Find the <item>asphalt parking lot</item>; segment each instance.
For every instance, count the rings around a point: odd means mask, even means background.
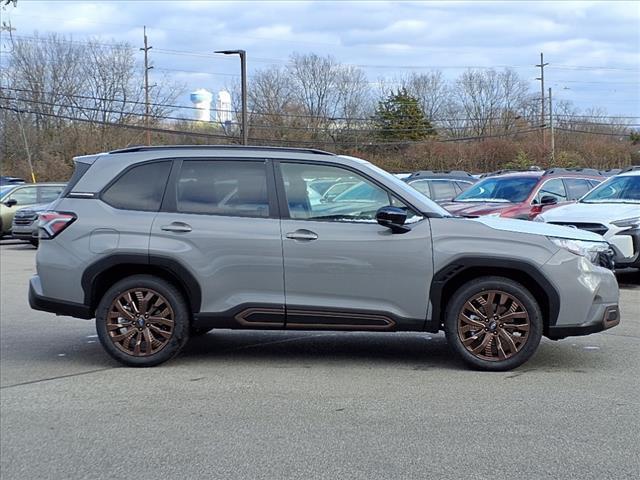
[[[504,373],[471,372],[451,357],[443,335],[416,334],[249,332],[219,331],[194,340],[177,360],[153,369],[124,369],[105,355],[97,341],[93,322],[60,317],[28,309],[26,283],[34,271],[34,248],[24,244],[4,241],[0,247],[1,290],[0,341],[0,478],[17,479],[135,478],[278,479],[468,478],[635,479],[640,477],[640,451],[636,443],[640,429],[640,277],[636,272],[620,275],[623,323],[609,332],[554,342],[545,339],[533,359],[519,369]]]

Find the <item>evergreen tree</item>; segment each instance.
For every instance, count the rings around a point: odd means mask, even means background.
[[[409,94],[405,88],[401,88],[397,92],[393,92],[385,99],[379,102],[374,118],[377,137],[382,140],[389,141],[408,141],[422,140],[437,134],[428,119],[426,119],[417,99]]]

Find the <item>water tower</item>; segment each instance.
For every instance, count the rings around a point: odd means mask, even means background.
[[[200,88],[196,90],[190,94],[190,99],[196,109],[195,112],[196,120],[204,122],[209,122],[211,119],[211,104],[213,96],[210,92],[205,89]]]
[[[217,121],[224,124],[232,121],[232,107],[231,96],[228,91],[223,90],[218,93],[216,107],[216,111]]]

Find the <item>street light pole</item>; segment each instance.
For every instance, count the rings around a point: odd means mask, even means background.
[[[248,145],[248,135],[247,112],[247,86],[246,63],[246,50],[222,50],[214,52],[227,55],[239,55],[241,63],[241,86],[242,108],[241,116],[242,134],[242,145]]]

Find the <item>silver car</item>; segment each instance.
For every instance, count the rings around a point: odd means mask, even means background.
[[[472,367],[488,370],[506,370],[519,366],[534,354],[543,335],[553,339],[594,333],[619,323],[618,286],[611,269],[611,250],[601,236],[585,231],[539,223],[493,218],[456,218],[401,180],[363,160],[310,149],[218,146],[176,146],[172,147],[139,147],[75,158],[76,170],[65,193],[40,218],[40,246],[37,256],[37,275],[31,278],[29,296],[32,308],[86,319],[95,318],[100,340],[107,353],[128,366],[153,366],[177,355],[191,337],[215,328],[307,330],[444,332],[453,352]],[[357,186],[337,202],[310,201],[310,185],[319,179],[340,182],[346,177],[357,179]]]

